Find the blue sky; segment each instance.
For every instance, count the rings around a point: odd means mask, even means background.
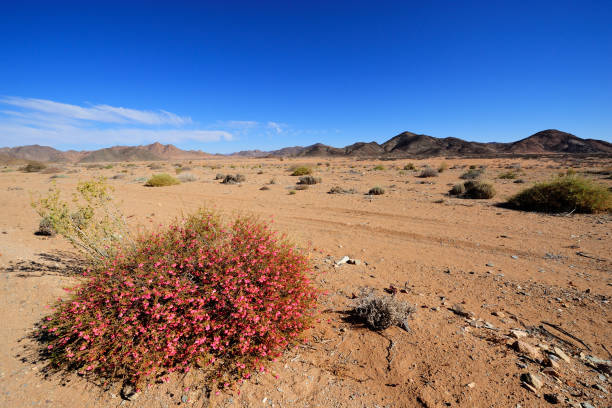
[[[0,3],[0,147],[38,143],[64,149],[87,149],[119,144],[134,145],[156,141],[221,153],[258,148],[263,150],[321,142],[339,147],[358,141],[384,141],[405,130],[441,137],[453,136],[476,141],[514,141],[543,129],[556,128],[587,138],[612,140],[612,3],[608,1],[490,1],[348,2],[311,1],[297,2],[101,2],[4,2]]]

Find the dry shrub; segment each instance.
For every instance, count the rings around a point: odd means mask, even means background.
[[[355,189],[345,189],[339,186],[333,186],[328,192],[328,194],[354,194],[356,193]]]
[[[27,173],[38,172],[39,172],[47,168],[47,166],[43,163],[39,162],[35,162],[33,161],[20,168],[19,170]]]
[[[309,175],[307,176],[300,177],[300,178],[297,184],[302,185],[312,185],[316,184],[321,183],[322,179],[320,178]]]
[[[466,172],[461,175],[460,176],[461,179],[469,180],[473,180],[479,178],[483,175],[484,171],[483,169],[479,169],[473,168],[470,165],[470,169]]]
[[[438,175],[438,171],[428,166],[426,166],[420,173],[418,177],[425,178],[433,177],[437,177]]]
[[[160,170],[164,168],[164,166],[158,163],[152,163],[147,166],[147,167],[152,170]]]
[[[537,184],[530,188],[524,190],[509,199],[506,204],[511,208],[528,211],[556,213],[574,211],[581,213],[587,213],[608,212],[612,211],[612,193],[604,186],[596,183],[591,180],[577,176],[568,175],[559,177],[550,181]]]
[[[289,170],[292,171],[291,176],[303,176],[312,174],[313,170],[309,167],[304,166],[300,166]]]
[[[498,179],[516,179],[516,178],[518,175],[518,173],[513,171],[510,171],[501,173],[498,175]]]
[[[463,194],[464,192],[465,194],[465,187],[463,183],[459,183],[454,185],[453,186],[449,192],[450,195],[456,195],[458,196]]]
[[[122,381],[138,388],[160,380],[169,381],[169,373],[186,372],[195,367],[207,367],[220,384],[242,381],[257,371],[265,371],[266,363],[300,340],[305,329],[309,328],[318,293],[309,280],[311,268],[307,257],[270,230],[268,226],[250,218],[239,218],[225,226],[214,213],[200,211],[162,230],[142,237],[132,249],[121,252],[90,273],[90,279],[74,289],[70,298],[56,303],[53,314],[44,319],[36,335],[51,364],[58,369],[74,370],[86,377],[111,381]]]
[[[403,168],[403,170],[408,171],[415,171],[416,169],[415,165],[412,163],[407,163]]]
[[[197,180],[197,178],[194,174],[190,173],[181,173],[178,177],[178,179],[182,182],[193,182]]]
[[[74,247],[88,257],[94,263],[101,262],[114,255],[120,245],[129,247],[133,242],[123,214],[115,205],[112,195],[113,188],[106,183],[104,178],[78,183],[75,193],[70,201],[61,199],[60,191],[54,183],[46,196],[33,199],[31,204],[44,221],[50,225],[52,229],[69,241]]]
[[[491,183],[485,181],[475,180],[469,180],[464,183],[465,191],[462,195],[463,198],[480,199],[489,199],[494,197],[496,193],[495,189]]]
[[[225,174],[219,173],[217,173],[215,177],[215,180],[223,180],[225,178]]]
[[[448,164],[445,162],[443,162],[443,164],[442,162],[438,168],[438,172],[441,173],[448,169]]]
[[[53,226],[53,222],[49,216],[44,216],[40,221],[38,230],[35,233],[35,235],[44,236],[55,236],[56,234],[55,228]]]
[[[386,168],[382,165],[377,165],[373,167],[373,170],[378,171],[386,170],[384,169]]]
[[[238,174],[234,175],[228,174],[223,179],[222,183],[225,184],[235,184],[243,182],[247,179],[246,178],[243,174]]]
[[[159,187],[175,185],[180,183],[180,181],[168,174],[163,173],[161,174],[157,174],[152,176],[145,184],[145,186],[150,187]]]
[[[416,311],[415,307],[405,302],[398,300],[394,297],[385,295],[379,296],[375,295],[372,290],[362,290],[361,294],[356,300],[352,310],[352,314],[362,319],[374,330],[380,331],[392,326],[398,326],[408,330],[408,320],[411,314]]]
[[[368,195],[381,195],[385,194],[385,190],[381,187],[377,186],[372,188],[368,191]]]

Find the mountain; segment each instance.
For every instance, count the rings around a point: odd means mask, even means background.
[[[612,153],[612,144],[604,141],[591,139],[582,139],[572,134],[553,129],[536,132],[535,134],[516,142],[507,144],[504,149],[505,152],[516,153]]]
[[[583,139],[569,133],[553,129],[548,129],[536,133],[526,138],[510,143],[493,142],[489,143],[473,142],[451,137],[441,138],[409,132],[403,132],[380,144],[376,142],[359,142],[340,148],[318,143],[308,146],[294,146],[272,151],[251,150],[234,153],[229,156],[250,157],[387,157],[392,158],[438,156],[490,156],[520,154],[612,154],[612,144],[603,140]],[[107,162],[206,159],[214,156],[199,150],[183,150],[171,144],[165,145],[158,143],[141,146],[118,146],[91,151],[62,151],[46,146],[34,145],[11,148],[0,148],[0,158],[3,163],[12,160],[29,160],[49,162]]]

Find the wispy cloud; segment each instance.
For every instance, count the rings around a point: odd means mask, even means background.
[[[30,98],[14,97],[5,97],[0,99],[0,103],[21,108],[28,112],[37,112],[70,119],[82,120],[106,123],[129,123],[147,125],[167,125],[180,126],[193,123],[190,117],[182,117],[173,113],[162,110],[156,111],[146,111],[106,105],[95,105],[90,107],[86,107],[47,100]]]
[[[112,106],[103,104],[87,106],[68,104],[49,100],[18,97],[0,97],[0,105],[7,108],[0,110],[0,145],[12,146],[36,143],[41,144],[77,146],[121,144],[138,144],[158,141],[164,143],[229,141],[235,139],[231,129],[200,127],[188,116],[183,116],[164,110],[151,111]]]

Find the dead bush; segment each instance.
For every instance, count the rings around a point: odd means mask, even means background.
[[[352,312],[353,315],[363,320],[374,330],[380,331],[394,325],[408,330],[408,320],[411,314],[417,311],[415,307],[392,296],[385,295],[379,296],[375,295],[372,290],[362,290],[361,294],[356,300]]]

